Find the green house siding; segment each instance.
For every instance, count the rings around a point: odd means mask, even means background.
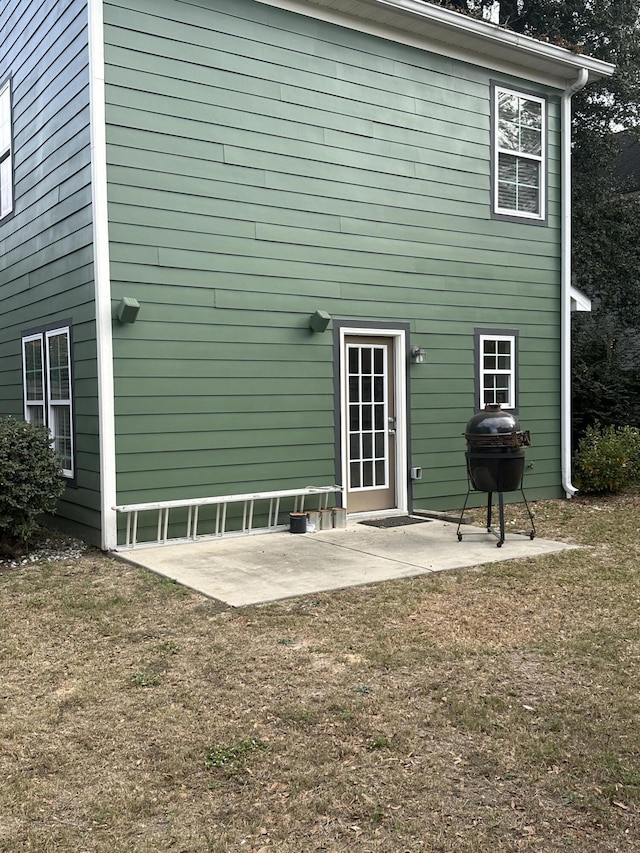
[[[548,100],[548,218],[546,226],[492,220],[490,214],[490,87],[496,73],[248,0],[185,3],[174,0],[109,0],[105,4],[105,36],[110,250],[113,299],[134,295],[143,307],[135,325],[114,327],[118,501],[122,503],[289,487],[336,480],[333,351],[332,333],[310,334],[308,317],[319,307],[336,319],[410,324],[411,342],[427,348],[428,364],[409,366],[411,439],[409,464],[423,467],[423,480],[413,484],[414,502],[442,507],[457,504],[466,487],[462,431],[474,408],[474,329],[483,328],[519,330],[519,419],[533,434],[527,490],[533,497],[559,495],[560,328],[559,93],[537,88]],[[529,82],[499,78],[504,84],[531,89]]]
[[[33,3],[26,0],[3,0],[0,21],[0,81],[12,77],[14,177],[14,213],[0,224],[0,415],[23,416],[21,365],[21,332],[47,324],[70,322],[73,345],[74,398],[77,481],[68,487],[59,505],[58,517],[63,523],[71,519],[88,538],[99,542],[99,467],[97,449],[96,357],[93,294],[87,31],[86,3],[78,1]]]

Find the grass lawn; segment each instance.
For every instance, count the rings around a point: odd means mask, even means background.
[[[382,853],[512,851],[604,853],[640,849],[640,497],[535,503],[538,534],[584,544],[583,550],[329,593],[235,610],[96,552],[23,566],[0,565],[0,852],[5,853],[189,853],[235,851],[378,851]]]

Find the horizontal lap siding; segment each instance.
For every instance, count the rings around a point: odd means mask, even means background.
[[[412,464],[423,466],[424,478],[414,489],[416,500],[445,504],[465,489],[462,431],[474,408],[473,340],[475,327],[518,328],[520,333],[521,420],[535,433],[533,490],[542,495],[558,489],[559,325],[559,162],[557,102],[550,100],[549,226],[543,227],[490,219],[489,72],[248,0],[200,2],[110,0],[105,4],[108,160],[111,266],[114,297],[135,296],[143,306],[136,324],[115,328],[118,485],[120,502],[267,489],[334,479],[334,372],[331,334],[310,335],[309,315],[321,308],[336,318],[410,323],[413,341],[428,348],[428,365],[411,367]]]
[[[4,0],[0,9],[0,81],[12,75],[15,185],[13,216],[0,223],[0,414],[22,418],[21,331],[57,321],[72,320],[77,463],[77,487],[68,487],[59,505],[58,516],[63,522],[74,517],[89,540],[99,541],[99,476],[91,209],[87,23],[86,4],[80,0],[33,2],[26,0]]]

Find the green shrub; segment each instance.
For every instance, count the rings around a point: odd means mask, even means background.
[[[576,482],[581,491],[597,493],[617,493],[635,484],[640,476],[640,429],[628,426],[619,427],[613,426],[602,427],[598,424],[587,428],[579,444],[575,459]]]
[[[38,527],[37,520],[41,513],[55,511],[57,501],[65,487],[58,458],[51,446],[49,434],[45,427],[36,426],[8,417],[0,418],[0,540],[9,543],[28,542]]]

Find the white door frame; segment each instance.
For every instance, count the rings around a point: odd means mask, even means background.
[[[408,513],[408,440],[407,407],[407,373],[406,369],[407,349],[406,330],[375,326],[368,327],[362,326],[353,327],[343,326],[340,330],[339,350],[340,374],[340,435],[342,483],[346,493],[348,480],[347,461],[348,456],[346,434],[347,410],[347,374],[345,337],[376,337],[389,339],[393,342],[394,364],[394,376],[389,378],[395,383],[396,431],[396,456],[395,463],[396,509],[378,511],[371,513],[357,513],[353,515],[374,515]]]

